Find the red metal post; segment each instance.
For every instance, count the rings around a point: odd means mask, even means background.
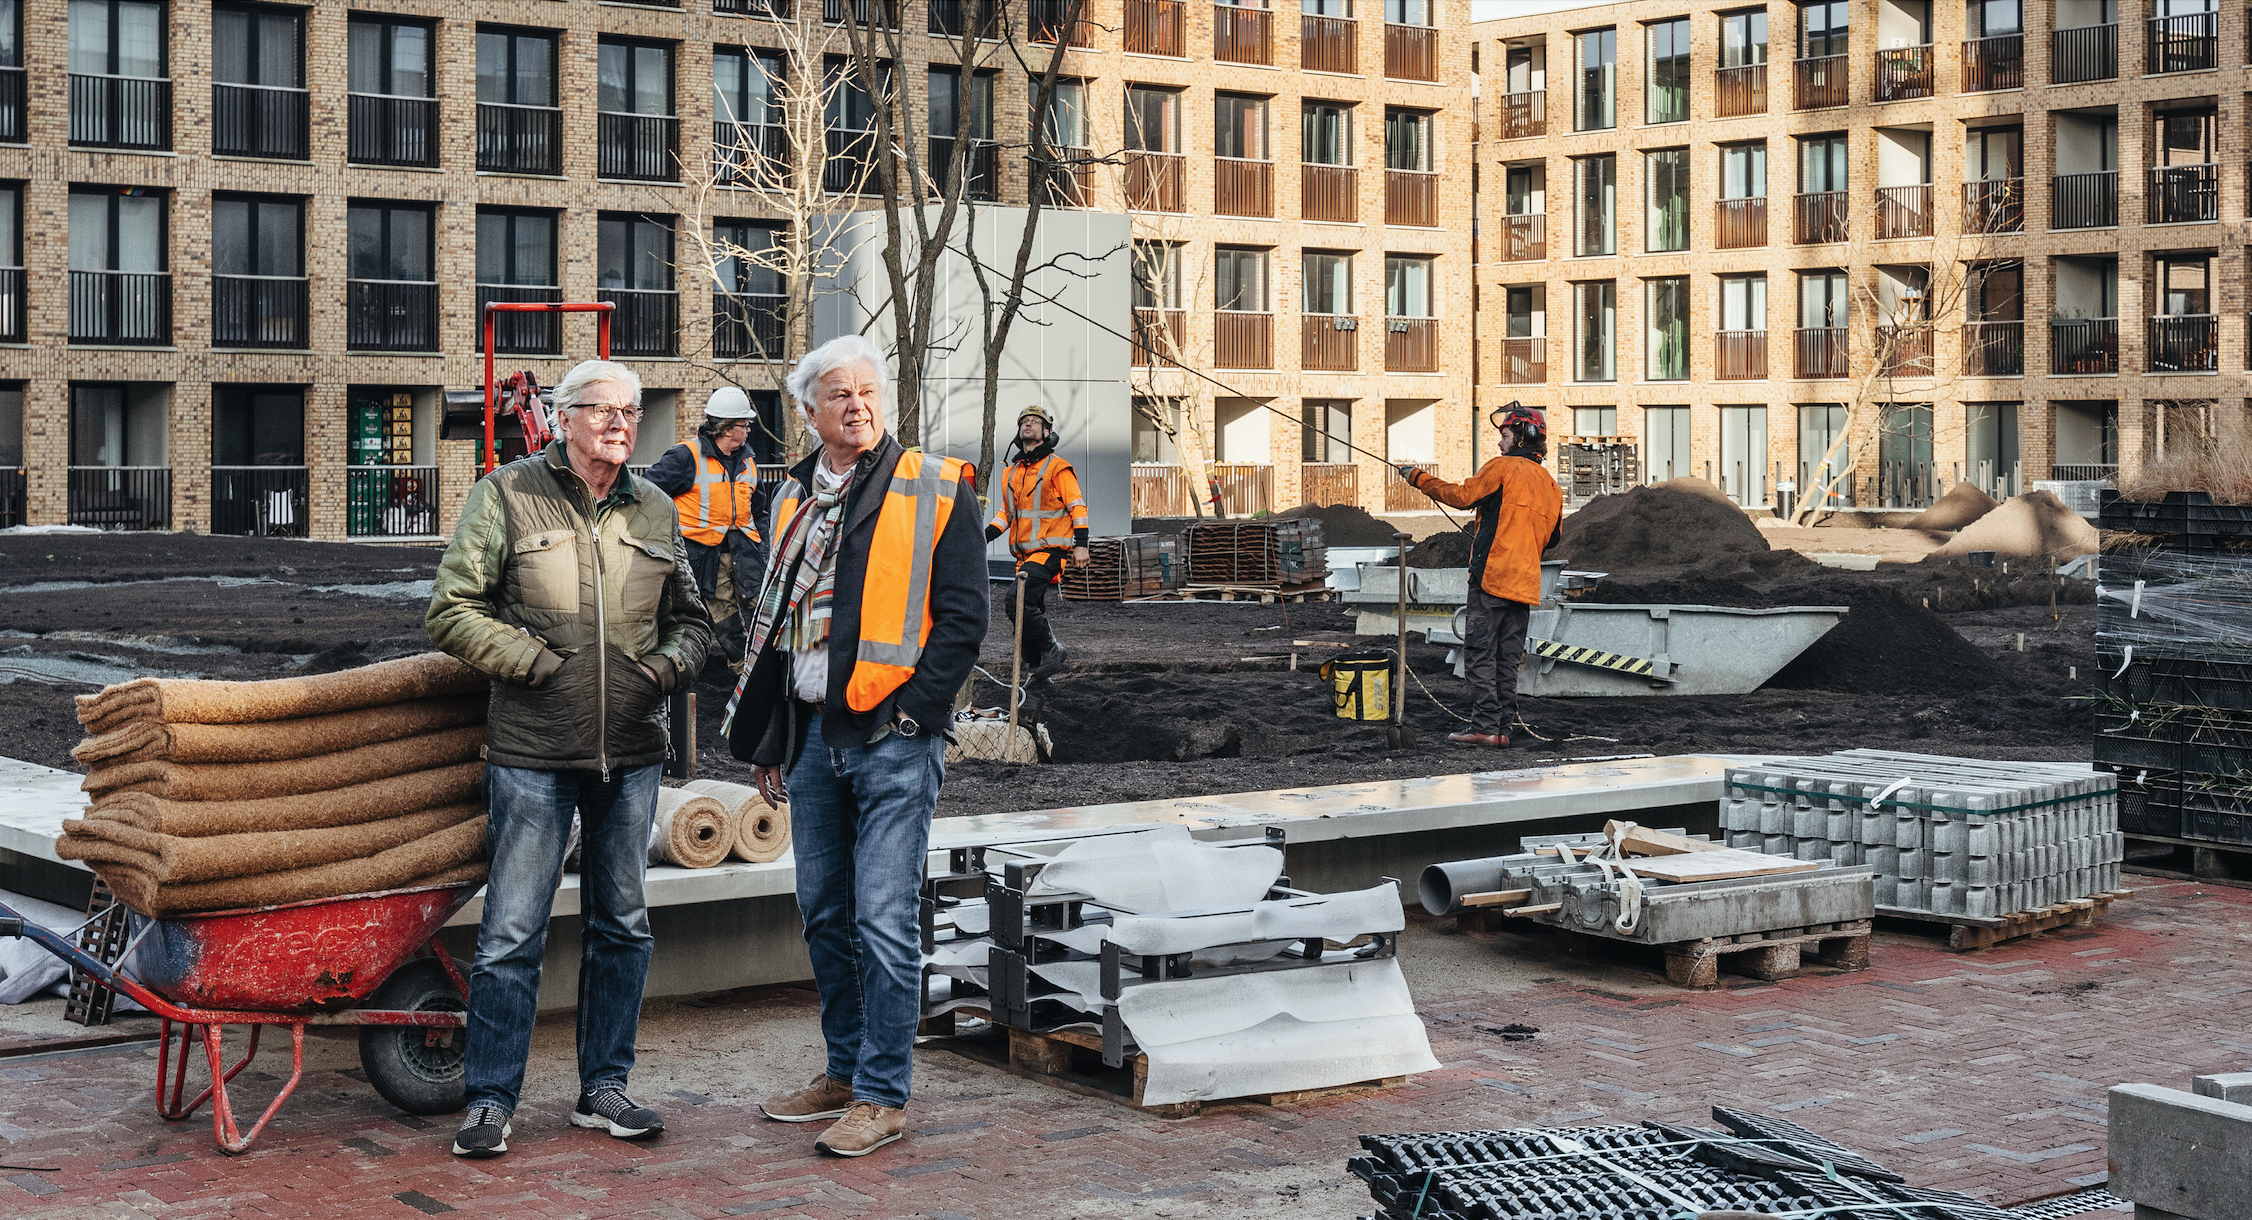
[[[541,302],[488,302],[484,308],[485,375],[485,446],[483,473],[490,474],[497,466],[497,445],[495,439],[496,393],[494,374],[494,313],[499,312],[590,312],[598,314],[598,354],[600,359],[610,359],[610,320],[616,304],[609,302],[583,303]]]

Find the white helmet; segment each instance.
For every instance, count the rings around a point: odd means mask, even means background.
[[[704,409],[704,414],[707,418],[730,420],[755,418],[755,413],[744,390],[733,386],[722,386],[712,392]]]

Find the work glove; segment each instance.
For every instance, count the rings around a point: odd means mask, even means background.
[[[1396,471],[1403,480],[1413,486],[1420,468],[1412,464],[1402,464],[1395,467]]]
[[[1085,567],[1089,562],[1089,549],[1085,546],[1073,546],[1071,553],[1071,560],[1074,565]]]

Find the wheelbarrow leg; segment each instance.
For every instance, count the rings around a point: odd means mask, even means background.
[[[195,1026],[164,1018],[162,1022],[157,1077],[157,1110],[161,1118],[170,1121],[183,1121],[192,1115],[194,1107],[182,1107],[181,1102],[184,1096],[184,1082],[189,1059],[188,1049]],[[178,1031],[176,1061],[173,1036],[176,1027]]]
[[[304,1044],[306,1024],[294,1021],[289,1027],[292,1035],[293,1072],[247,1135],[239,1132],[226,1084],[255,1057],[261,1026],[251,1025],[250,1049],[232,1070],[221,1071],[223,1059],[219,1041],[221,1026],[209,1026],[206,1038],[207,1054],[214,1080],[212,1091],[214,1141],[223,1153],[238,1155],[248,1151],[258,1136],[295,1089],[302,1077]]]

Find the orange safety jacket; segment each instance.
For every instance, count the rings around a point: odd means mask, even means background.
[[[846,705],[857,714],[872,711],[912,677],[932,625],[929,594],[933,555],[950,517],[966,463],[910,450],[901,454],[878,513],[860,596],[856,661],[846,687]],[[804,486],[793,477],[785,478],[776,495],[771,522],[777,538],[809,496]]]
[[[1541,602],[1541,557],[1554,544],[1562,512],[1562,493],[1551,473],[1536,460],[1506,456],[1492,459],[1467,481],[1455,484],[1419,470],[1411,484],[1441,504],[1477,510],[1477,527],[1473,539],[1471,567],[1477,572],[1480,588],[1493,597],[1534,606]]]
[[[1020,562],[1051,548],[1072,548],[1076,531],[1088,528],[1087,507],[1073,467],[1062,456],[1051,453],[1035,463],[1014,462],[1006,465],[1001,491],[989,528],[1005,530],[1011,551]]]
[[[696,463],[696,473],[693,483],[675,499],[682,538],[706,546],[718,546],[729,529],[743,529],[754,543],[762,540],[754,517],[753,500],[758,487],[759,470],[746,454],[739,472],[731,476],[721,460],[704,452],[697,439],[682,443]]]

